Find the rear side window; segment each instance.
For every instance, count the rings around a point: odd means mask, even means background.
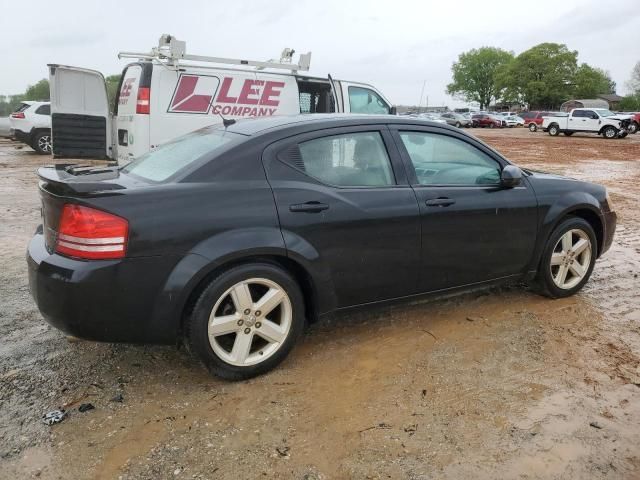
[[[584,117],[584,111],[579,110],[575,110],[572,116],[575,117]]]
[[[298,144],[301,160],[296,166],[302,169],[309,175],[326,184],[347,187],[372,187],[387,186],[395,184],[390,161],[383,141],[379,132],[360,132],[319,138]]]
[[[222,130],[198,130],[163,145],[154,150],[147,153],[124,167],[122,171],[153,182],[162,182],[193,165],[202,159],[213,158],[225,151],[230,144],[240,142],[245,136]]]
[[[45,115],[49,115],[51,114],[50,109],[50,105],[42,105],[36,110],[36,114]]]
[[[420,185],[475,185],[498,184],[500,180],[500,167],[498,163],[483,152],[461,140],[449,136],[422,132],[401,132],[400,136],[415,169],[417,180]]]
[[[359,87],[349,86],[348,88],[350,107],[351,113],[378,114],[388,114],[390,110],[389,106],[386,103],[377,93],[370,89]]]

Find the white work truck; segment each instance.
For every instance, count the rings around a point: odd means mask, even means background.
[[[556,136],[562,133],[568,137],[577,132],[596,133],[608,139],[619,138],[624,138],[628,133],[628,127],[630,123],[631,116],[627,115],[617,115],[607,109],[595,108],[575,108],[566,116],[543,117],[542,129],[552,136]]]
[[[199,128],[232,119],[276,115],[341,112],[350,113],[385,114],[395,113],[395,107],[374,87],[365,83],[307,76],[297,72],[309,70],[311,53],[301,54],[297,64],[292,63],[294,51],[285,48],[279,61],[256,61],[203,56],[186,54],[186,43],[166,34],[161,36],[158,46],[147,53],[121,52],[118,58],[132,58],[136,60],[124,67],[114,105],[109,105],[104,77],[99,71],[55,64],[49,64],[52,123],[53,156],[57,158],[110,158],[126,163],[168,141]]]

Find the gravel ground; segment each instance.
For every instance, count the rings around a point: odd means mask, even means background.
[[[211,377],[185,352],[169,347],[100,344],[69,339],[44,323],[29,295],[24,257],[26,245],[40,219],[35,168],[51,160],[0,139],[0,209],[2,213],[0,253],[0,478],[86,479],[209,478],[233,479],[276,478],[311,479],[356,478],[429,479],[640,478],[640,143],[640,135],[613,141],[588,136],[554,137],[521,129],[471,131],[519,164],[607,184],[620,217],[614,246],[597,264],[592,279],[583,291],[572,298],[552,301],[521,288],[499,289],[419,304],[380,308],[316,323],[290,357],[274,372],[247,382],[229,383]],[[61,406],[70,413],[63,423],[48,428],[39,420],[44,412]],[[96,408],[81,414],[77,406],[91,402]]]

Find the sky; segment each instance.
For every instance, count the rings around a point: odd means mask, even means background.
[[[46,63],[66,64],[99,70],[106,75],[119,73],[127,61],[116,58],[119,51],[150,51],[162,33],[169,33],[187,42],[187,52],[192,54],[261,60],[277,58],[284,47],[296,48],[297,53],[312,51],[310,74],[364,82],[374,85],[394,104],[418,104],[424,84],[423,106],[460,106],[464,103],[445,94],[446,85],[451,81],[451,65],[463,51],[484,46],[499,47],[517,54],[541,42],[565,43],[570,49],[579,51],[578,60],[608,71],[618,87],[618,94],[626,93],[625,85],[636,62],[640,61],[640,0],[618,0],[606,3],[589,0],[484,1],[470,0],[443,1],[306,0],[232,1],[115,1],[108,2],[67,0],[18,2],[14,0],[0,0],[0,30],[3,40],[0,44],[3,67],[0,71],[0,94],[22,93],[27,86],[47,76]]]

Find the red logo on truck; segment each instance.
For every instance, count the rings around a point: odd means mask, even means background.
[[[126,105],[131,94],[132,87],[136,80],[136,78],[127,78],[123,83],[120,92],[118,101],[119,105]]]
[[[168,111],[173,112],[211,114],[227,116],[267,116],[275,114],[280,102],[279,96],[285,85],[285,82],[249,79],[244,80],[231,77],[224,77],[220,86],[220,80],[216,77],[182,74],[178,82]]]

